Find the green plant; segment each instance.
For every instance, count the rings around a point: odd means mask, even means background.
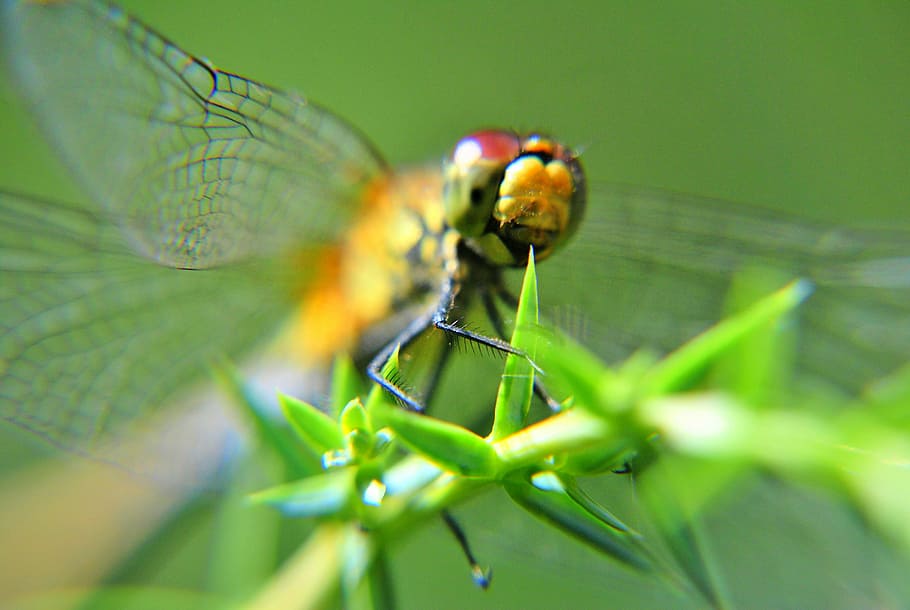
[[[793,282],[735,314],[661,360],[641,354],[611,369],[574,342],[537,324],[537,287],[532,260],[525,275],[512,343],[529,357],[507,357],[490,434],[483,438],[460,426],[403,410],[376,387],[361,402],[351,365],[341,360],[336,368],[331,415],[288,396],[280,400],[301,446],[278,448],[291,470],[300,453],[320,457],[325,470],[252,495],[253,502],[274,506],[290,516],[317,518],[321,524],[307,543],[249,608],[309,605],[340,584],[346,606],[383,607],[392,599],[386,564],[387,548],[418,525],[482,490],[499,486],[520,506],[608,556],[718,608],[727,605],[722,587],[693,530],[700,514],[730,481],[750,469],[762,468],[784,479],[821,485],[845,496],[887,537],[910,549],[910,529],[900,517],[910,488],[910,478],[894,456],[910,457],[905,418],[888,418],[906,408],[910,399],[908,375],[896,375],[861,407],[833,411],[796,398],[770,404],[754,388],[779,382],[780,367],[766,367],[764,380],[742,371],[762,361],[786,360],[785,319],[812,291],[804,281]],[[652,479],[642,496],[666,553],[586,494],[581,478],[608,476],[628,463],[637,475]],[[548,389],[564,399],[562,411],[535,422],[527,421],[536,371],[544,371]],[[398,354],[389,361],[385,374],[396,375]],[[475,564],[474,578],[482,583],[486,576]]]

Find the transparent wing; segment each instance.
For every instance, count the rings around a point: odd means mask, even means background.
[[[126,437],[129,424],[166,402],[190,382],[205,376],[207,366],[216,356],[240,354],[267,337],[274,325],[282,322],[295,301],[290,286],[301,278],[291,277],[286,265],[261,261],[196,271],[167,268],[136,255],[108,219],[81,209],[0,193],[0,418],[36,432],[57,446],[96,455],[108,451],[109,441]]]
[[[801,311],[799,364],[806,371],[846,389],[855,389],[910,360],[910,229],[867,230],[828,226],[757,208],[646,189],[598,185],[590,196],[588,215],[573,244],[540,266],[542,296],[556,309],[555,316],[571,327],[581,322],[585,327],[574,330],[605,357],[618,359],[643,346],[665,351],[676,347],[721,318],[733,275],[751,266],[777,271],[785,278],[806,277],[815,283],[815,291]]]
[[[7,55],[27,100],[50,136],[91,195],[113,213],[137,250],[161,263],[184,268],[204,268],[277,252],[294,245],[328,238],[338,232],[366,183],[385,169],[382,160],[359,134],[331,113],[297,96],[278,92],[262,84],[220,70],[188,54],[116,8],[93,0],[34,2],[20,0],[3,3],[3,36]]]

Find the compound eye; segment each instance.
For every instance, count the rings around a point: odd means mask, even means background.
[[[454,149],[452,156],[454,163],[463,167],[468,167],[477,164],[492,164],[505,166],[521,154],[521,141],[518,135],[512,132],[501,130],[485,130],[473,133],[460,140]]]
[[[503,130],[483,130],[466,136],[457,143],[446,163],[444,201],[448,223],[466,236],[478,236],[484,232],[490,220],[500,184],[507,166],[522,153],[522,141],[516,133]]]

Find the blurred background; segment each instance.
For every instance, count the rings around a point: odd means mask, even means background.
[[[220,67],[313,98],[358,126],[395,165],[440,160],[460,135],[477,127],[499,126],[548,131],[581,149],[591,180],[642,185],[790,210],[809,217],[876,224],[910,220],[910,10],[906,3],[588,3],[316,3],[173,0],[123,2],[128,10],[191,53],[208,58]],[[818,494],[759,480],[732,491],[705,517],[734,599],[743,607],[769,607],[784,598],[788,607],[901,607],[909,599],[893,572],[900,565],[847,507]],[[692,604],[674,596],[665,585],[633,574],[521,515],[506,502],[486,496],[458,510],[484,563],[493,565],[496,575],[491,592],[472,589],[462,557],[440,524],[431,524],[400,547],[392,562],[401,607],[557,607],[561,605],[642,608]],[[203,503],[170,523],[168,531],[115,569],[112,582],[194,588],[204,581],[216,551],[217,502]],[[0,80],[0,188],[73,201],[82,197],[17,100],[8,79]],[[0,464],[21,463],[35,443],[14,429],[2,428]],[[616,504],[634,514],[634,493],[628,480],[620,477],[603,492],[616,494]]]

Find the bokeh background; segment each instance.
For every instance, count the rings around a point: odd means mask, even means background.
[[[360,127],[394,163],[436,159],[466,130],[488,125],[547,130],[584,149],[587,166],[595,179],[642,184],[741,201],[841,214],[861,206],[884,216],[907,205],[910,114],[907,110],[910,10],[905,4],[739,3],[573,3],[559,7],[543,1],[493,7],[488,3],[357,3],[205,2],[160,0],[125,2],[125,6],[189,50],[236,72],[313,97]],[[35,133],[21,126],[23,116],[4,95],[3,183],[52,193],[57,185],[43,146],[33,143]]]
[[[351,2],[321,3],[176,0],[130,1],[124,7],[191,52],[208,58],[220,67],[308,95],[357,125],[395,165],[440,159],[459,135],[478,127],[499,126],[550,131],[582,150],[592,180],[637,184],[796,211],[806,216],[876,224],[910,220],[910,7],[907,3],[619,3]],[[512,511],[508,504],[485,497],[464,508],[463,519],[483,560],[496,568],[494,588],[485,594],[470,587],[462,558],[440,525],[432,524],[404,543],[392,559],[402,607],[665,607],[673,598],[664,586],[625,571]],[[782,490],[765,481],[715,506],[713,537],[738,599],[759,606],[792,588],[790,607],[855,607],[858,602],[893,597],[887,556],[846,507],[813,493]],[[0,86],[0,188],[71,200],[81,196],[3,79]],[[212,511],[202,506],[117,572],[116,581],[191,587],[203,577],[213,552]],[[4,427],[0,461],[10,464],[31,441]],[[629,500],[629,482],[615,483],[618,505]],[[834,531],[843,544],[829,544]]]

